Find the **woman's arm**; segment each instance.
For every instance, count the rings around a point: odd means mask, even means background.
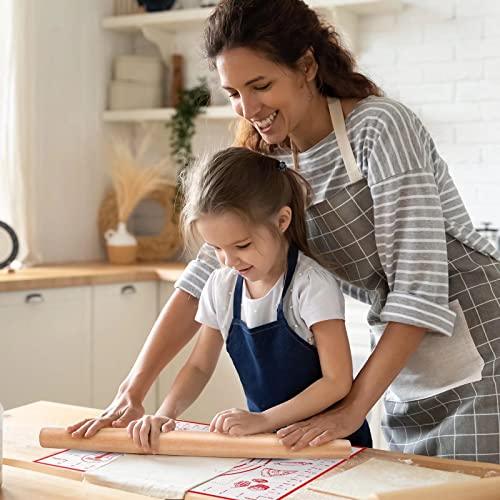
[[[145,413],[142,401],[156,378],[166,365],[193,336],[200,326],[195,320],[195,316],[198,306],[198,299],[205,284],[214,270],[220,266],[212,248],[203,244],[195,260],[191,261],[176,284],[176,289],[162,310],[149,335],[137,359],[125,380],[121,383],[115,398],[99,417],[94,419],[87,419],[67,427],[68,431],[76,437],[91,437],[100,429],[107,426],[120,427],[126,427],[130,422],[139,418]]]
[[[169,393],[155,415],[147,415],[137,420],[130,422],[127,429],[129,435],[138,446],[142,447],[144,453],[157,453],[159,446],[159,437],[162,432],[167,432],[175,429],[175,419],[195,401],[206,385],[214,371],[224,341],[219,331],[203,326],[202,327],[198,340],[189,357],[178,374]]]
[[[140,353],[129,374],[122,385],[124,389],[131,397],[142,401],[147,392],[162,370],[189,341],[201,326],[194,319],[198,305],[198,299],[181,290],[175,290],[173,294],[161,312],[150,333]],[[175,334],[166,334],[166,332],[175,332]]]
[[[144,413],[142,402],[149,389],[159,374],[166,365],[193,336],[201,325],[194,320],[198,304],[198,300],[189,294],[181,290],[175,290],[160,314],[151,331],[137,359],[125,380],[121,384],[113,401],[99,418],[82,420],[70,426],[66,429],[76,437],[90,437],[94,435],[102,428],[110,426],[117,427],[126,427],[128,423],[141,417]]]
[[[334,439],[346,437],[356,431],[362,424],[368,413],[405,365],[410,357],[417,349],[426,331],[426,329],[399,323],[389,323],[376,347],[362,369],[357,376],[348,395],[336,408],[303,422],[290,425],[278,431],[278,436],[285,445],[295,450],[301,449],[309,445],[318,446]]]
[[[201,330],[195,346],[189,357],[175,379],[173,384],[168,394],[160,407],[156,413],[157,416],[166,416],[175,419],[181,414],[196,400],[203,390],[210,379],[216,367],[224,341],[219,331],[204,325]]]

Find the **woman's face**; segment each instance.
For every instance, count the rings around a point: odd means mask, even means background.
[[[267,144],[280,144],[290,135],[296,133],[298,128],[306,126],[305,121],[311,96],[311,91],[305,74],[274,62],[258,52],[245,48],[237,48],[223,51],[216,59],[216,65],[220,78],[222,87],[227,91],[232,107],[236,113],[252,123]]]

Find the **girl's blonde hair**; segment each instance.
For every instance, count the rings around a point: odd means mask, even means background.
[[[293,216],[285,235],[289,244],[293,244],[306,255],[311,256],[307,238],[305,215],[305,210],[310,198],[311,188],[303,177],[276,159],[242,147],[230,147],[215,154],[210,160],[193,166],[185,176],[183,182],[185,202],[181,215],[181,226],[186,244],[191,247],[198,243],[200,239],[196,227],[196,222],[205,214],[221,214],[227,212],[233,212],[252,225],[265,225],[280,234],[276,227],[269,221],[283,206],[290,206]]]

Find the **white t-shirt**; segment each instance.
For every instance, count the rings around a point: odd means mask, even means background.
[[[344,299],[338,283],[334,276],[314,260],[299,252],[297,266],[291,283],[284,299],[284,314],[288,324],[295,332],[311,344],[315,343],[310,327],[318,322],[335,319],[344,319]],[[215,270],[210,276],[202,292],[195,321],[220,331],[226,341],[233,318],[233,295],[238,273],[232,269],[226,267]],[[277,310],[282,294],[284,283],[284,274],[266,295],[257,299],[250,298],[244,282],[241,310],[241,318],[251,329],[277,320]]]

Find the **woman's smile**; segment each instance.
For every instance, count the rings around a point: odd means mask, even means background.
[[[269,132],[279,112],[275,111],[269,115],[265,118],[260,120],[252,120],[252,123],[258,128],[261,133],[265,133]]]

